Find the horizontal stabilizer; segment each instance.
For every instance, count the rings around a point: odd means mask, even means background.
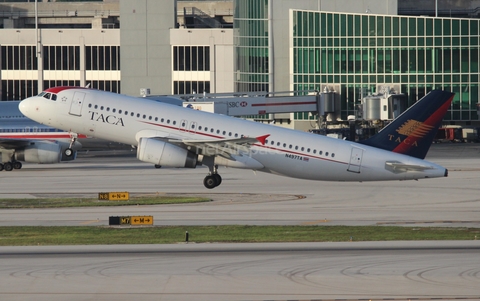
[[[420,165],[407,164],[397,161],[386,161],[385,164],[385,169],[390,171],[394,173],[399,173],[413,171],[423,171],[431,169],[433,169],[434,168],[430,166]]]

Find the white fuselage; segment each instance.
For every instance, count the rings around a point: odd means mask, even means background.
[[[296,178],[316,180],[339,181],[357,181],[402,180],[441,177],[445,177],[446,169],[436,164],[423,160],[347,141],[245,120],[171,105],[144,99],[86,89],[72,89],[59,92],[56,101],[39,96],[26,99],[20,105],[21,111],[30,118],[52,127],[131,145],[137,145],[139,138],[147,136],[179,140],[202,140],[229,139],[269,135],[265,144],[257,143],[250,148],[249,156],[262,165],[257,170]],[[403,172],[394,172],[386,167],[386,162],[398,162],[402,164],[428,167],[421,170],[411,170]],[[216,164],[238,167],[234,162],[219,157]],[[252,168],[247,164],[244,168]]]

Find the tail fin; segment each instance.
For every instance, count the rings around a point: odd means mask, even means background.
[[[409,108],[397,118],[384,128],[377,134],[366,140],[358,142],[359,143],[398,153],[400,153],[414,157],[424,159],[431,145],[444,116],[449,108],[455,93],[439,90],[433,90]]]

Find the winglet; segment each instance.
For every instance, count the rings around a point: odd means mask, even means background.
[[[271,134],[266,134],[268,135],[265,135],[257,137],[255,138],[263,145],[264,145],[266,140],[270,135]]]

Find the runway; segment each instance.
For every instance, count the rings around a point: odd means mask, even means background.
[[[119,246],[72,246],[0,247],[0,300],[6,300],[250,300],[367,300],[371,299],[410,300],[480,300],[480,241],[425,242],[273,244],[202,244]],[[304,181],[249,171],[223,168],[219,170],[224,180],[220,187],[208,191],[202,184],[206,169],[156,169],[129,156],[84,156],[67,164],[45,165],[26,164],[22,170],[0,173],[0,198],[13,198],[59,196],[96,196],[98,192],[125,191],[135,194],[182,194],[206,196],[214,201],[198,204],[93,208],[0,210],[0,226],[27,225],[107,225],[110,215],[154,215],[154,225],[211,225],[234,224],[264,225],[345,225],[454,226],[480,228],[480,156],[479,145],[435,145],[427,159],[449,168],[449,178],[399,182],[342,183]]]
[[[381,242],[377,243],[310,243],[288,244],[234,244],[105,246],[0,248],[1,269],[0,300],[34,300],[38,301],[75,300],[198,300],[223,301],[236,300],[454,300],[480,300],[480,285],[479,246],[478,242]]]

